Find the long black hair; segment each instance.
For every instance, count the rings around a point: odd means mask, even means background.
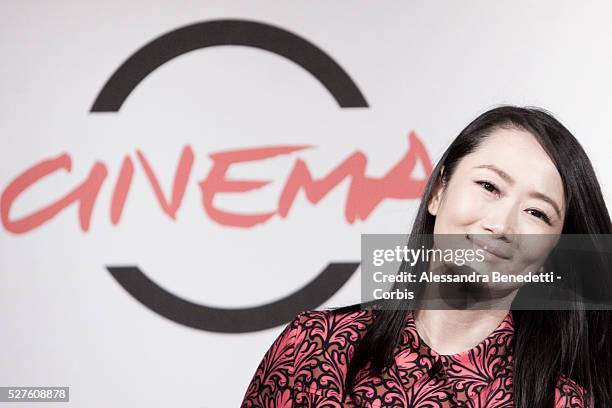
[[[612,310],[574,310],[512,310],[515,328],[513,360],[513,394],[515,406],[521,408],[551,408],[554,404],[555,388],[560,374],[570,378],[586,390],[591,407],[612,407]],[[411,232],[412,236],[433,234],[435,219],[428,211],[427,207],[437,182],[449,182],[457,165],[463,157],[476,150],[483,140],[498,128],[514,128],[527,131],[534,136],[552,160],[561,175],[567,208],[562,234],[612,234],[612,224],[603,196],[590,160],[574,136],[548,112],[540,108],[507,106],[501,106],[485,112],[472,121],[449,146],[433,170],[425,189]],[[374,318],[367,331],[357,346],[349,364],[344,386],[346,391],[351,390],[357,373],[369,362],[372,370],[378,373],[391,364],[393,349],[398,344],[405,321],[405,313],[418,299],[418,290],[416,297],[406,308],[406,301],[387,301],[395,304],[374,311]],[[363,303],[332,309],[339,312],[360,310],[369,306]]]

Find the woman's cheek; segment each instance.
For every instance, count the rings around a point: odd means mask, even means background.
[[[469,231],[465,228],[477,223],[483,215],[487,213],[487,203],[467,188],[459,189],[449,190],[442,206],[436,220],[436,224],[435,233],[464,233]]]

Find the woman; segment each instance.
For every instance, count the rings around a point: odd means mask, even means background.
[[[359,304],[332,310],[301,312],[284,330],[264,356],[247,390],[242,407],[514,407],[528,408],[551,407],[612,407],[611,312],[580,310],[509,310],[516,291],[503,298],[507,308],[431,310],[417,308],[419,297],[424,298],[431,288],[426,285],[413,302],[390,300],[382,307]],[[545,234],[552,237],[567,234],[612,234],[612,224],[590,161],[579,144],[567,129],[549,114],[539,109],[504,106],[485,112],[466,127],[446,150],[427,183],[411,234],[486,234],[494,241],[506,241],[514,234]]]

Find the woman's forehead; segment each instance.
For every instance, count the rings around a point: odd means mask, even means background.
[[[463,171],[491,171],[492,168],[500,170],[508,175],[513,180],[515,184],[529,189],[544,190],[549,194],[554,194],[560,202],[563,197],[563,184],[560,173],[551,159],[535,137],[525,130],[500,128],[494,131],[482,141],[476,150],[463,158],[459,164]]]
[[[555,165],[535,137],[526,131],[518,129],[511,129],[501,128],[495,130],[480,143],[476,150],[465,157],[465,161],[470,163],[481,162],[490,162],[499,166],[504,166],[511,170],[518,172],[522,170],[530,170],[531,173],[536,172],[541,172],[560,176]]]

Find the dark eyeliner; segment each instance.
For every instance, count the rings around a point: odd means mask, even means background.
[[[551,225],[551,221],[549,216],[547,214],[540,210],[534,209],[528,209],[528,211],[533,211],[538,212],[541,216],[542,217],[537,217],[535,218],[540,218],[544,221],[549,225]]]
[[[495,191],[496,192],[500,192],[496,185],[493,183],[489,181],[485,180],[477,180],[479,181],[475,181],[475,183],[481,186],[488,192],[493,193],[494,191],[487,190],[487,189],[483,186],[487,184],[492,186]]]

